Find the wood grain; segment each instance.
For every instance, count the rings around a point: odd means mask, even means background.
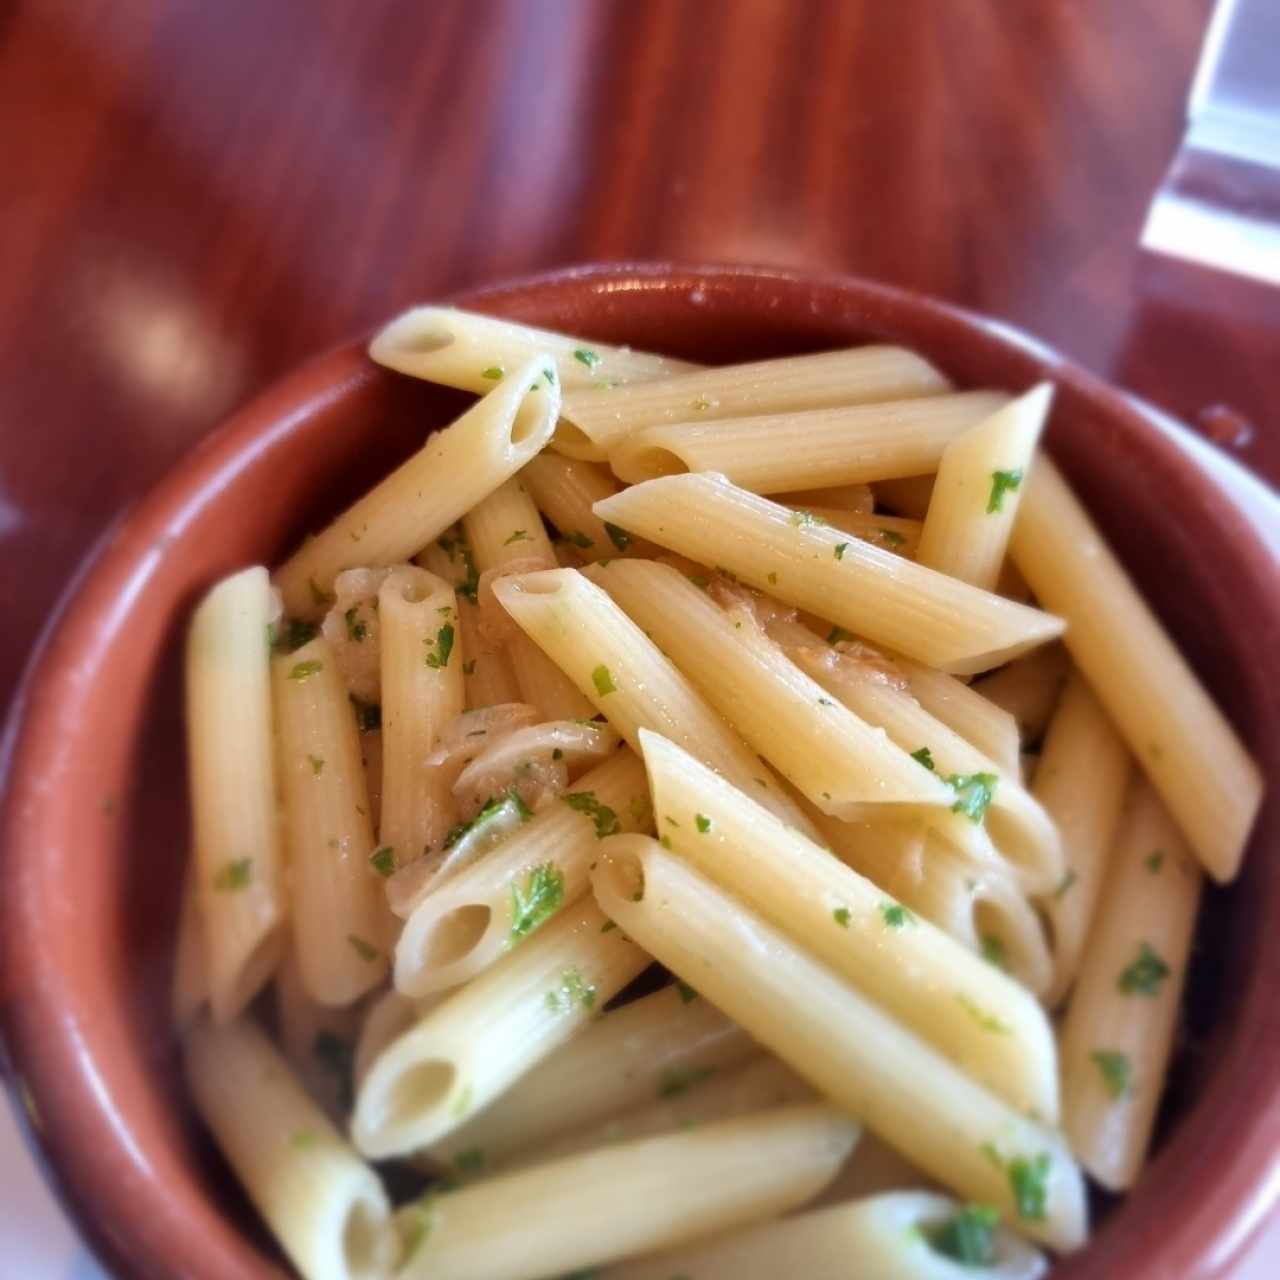
[[[0,8],[0,595],[0,701],[8,695],[27,647],[73,568],[109,521],[234,406],[287,366],[407,304],[500,277],[588,259],[664,258],[753,262],[849,271],[928,291],[1018,324],[1187,417],[1215,403],[1273,432],[1280,381],[1266,341],[1280,320],[1276,297],[1217,275],[1183,287],[1177,269],[1142,261],[1135,247],[1146,206],[1179,140],[1187,87],[1209,0],[1036,0],[367,0],[10,0]]]

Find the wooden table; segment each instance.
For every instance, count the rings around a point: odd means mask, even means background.
[[[73,569],[113,517],[233,407],[293,362],[409,304],[493,279],[578,261],[629,258],[753,262],[859,273],[940,295],[1021,326],[1184,417],[1235,433],[1239,418],[1270,438],[1269,473],[1279,475],[1280,292],[1147,257],[1136,247],[1146,208],[1180,140],[1187,91],[1210,0],[379,0],[0,0],[0,603],[0,706],[8,696],[30,644]]]

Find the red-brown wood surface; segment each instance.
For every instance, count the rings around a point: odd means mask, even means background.
[[[570,261],[634,258],[746,261],[850,271],[931,292],[1017,323],[1188,418],[1219,402],[1274,431],[1280,381],[1274,362],[1277,294],[1143,257],[1135,247],[1145,210],[1180,138],[1186,90],[1208,14],[1208,0],[359,0],[0,0],[0,602],[0,705],[61,586],[102,528],[223,415],[283,368],[412,301]]]

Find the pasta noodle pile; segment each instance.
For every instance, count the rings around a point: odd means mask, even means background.
[[[442,308],[417,308],[378,334],[370,354],[392,370],[478,393],[476,404],[277,568],[250,567],[215,585],[194,613],[186,658],[194,839],[179,938],[173,1001],[194,1102],[249,1196],[302,1277],[509,1280],[604,1275],[625,1279],[1037,1276],[1088,1238],[1085,1175],[1118,1192],[1140,1177],[1170,1052],[1204,872],[1221,882],[1235,875],[1262,792],[1259,772],[1039,446],[1054,389],[957,391],[919,355],[886,345],[710,369]]]

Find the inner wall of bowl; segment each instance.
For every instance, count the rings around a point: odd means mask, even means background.
[[[592,292],[572,280],[478,297],[477,306],[592,338],[718,361],[763,357],[871,340],[901,340],[938,359],[961,384],[1025,387],[1039,375],[1035,360],[992,337],[984,346],[937,317],[913,314],[837,288],[760,280],[758,299],[744,298],[740,287],[693,280],[683,287],[684,306],[672,311],[672,287]],[[1225,604],[1204,557],[1188,554],[1186,538],[1213,538],[1198,522],[1188,531],[1164,508],[1162,491],[1148,483],[1124,433],[1104,425],[1085,398],[1069,393],[1058,402],[1051,445],[1152,602],[1245,735],[1251,738],[1269,700],[1258,673],[1244,670]],[[140,961],[125,1018],[146,1050],[148,1082],[170,1100],[175,1119],[185,1108],[174,1068],[176,1059],[166,1011],[177,889],[174,850],[186,851],[187,827],[177,658],[190,606],[215,575],[207,562],[187,570],[180,589],[155,603],[169,615],[164,662],[153,684],[153,715],[134,751],[139,788],[128,801],[131,831],[113,922],[105,925],[104,945],[118,945]],[[418,447],[429,430],[450,420],[471,398],[379,371],[350,383],[335,401],[275,427],[281,447],[263,450],[244,465],[263,475],[288,467],[275,513],[266,519],[235,483],[208,497],[210,528],[234,529],[235,563],[251,556],[276,564],[295,543]],[[1262,883],[1256,865],[1236,890],[1212,894],[1203,934],[1214,943],[1211,965],[1201,956],[1192,986],[1196,1035],[1216,1038],[1234,1026],[1253,938],[1248,928],[1230,927],[1235,899]],[[1166,1122],[1174,1122],[1201,1086],[1194,1054],[1178,1071]],[[223,1204],[243,1202],[224,1177],[211,1176],[205,1185]],[[195,1140],[206,1172],[218,1169],[203,1141]],[[233,431],[254,423],[253,405]],[[262,1255],[262,1274],[275,1273]]]

